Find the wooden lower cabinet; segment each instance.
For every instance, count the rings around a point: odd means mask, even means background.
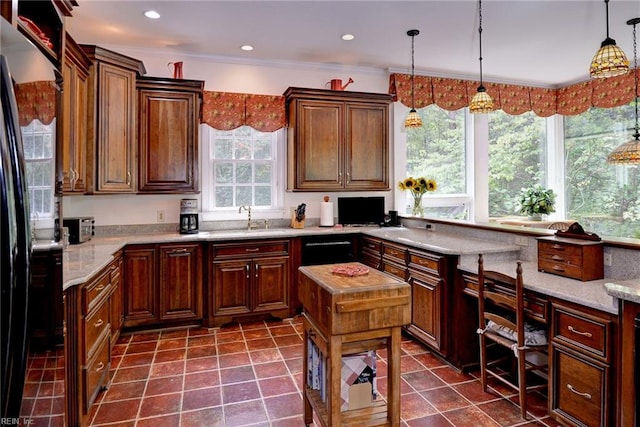
[[[218,326],[244,317],[255,316],[265,316],[286,317],[290,315],[290,277],[292,276],[288,240],[265,240],[261,241],[210,244],[210,297],[209,325]]]
[[[616,426],[616,395],[614,347],[616,343],[617,327],[617,316],[563,301],[552,301],[552,312],[549,336],[551,341],[550,351],[549,410],[551,417],[565,425],[576,426]]]
[[[122,261],[118,252],[113,261],[83,284],[69,287],[64,294],[65,323],[66,327],[65,342],[65,385],[67,426],[81,426],[88,425],[92,406],[101,390],[107,387],[110,381],[109,372],[111,361],[111,350],[114,343],[114,337],[120,335],[118,325],[112,323],[119,304],[119,294]]]
[[[154,245],[128,245],[124,251],[124,302],[125,307],[124,320],[124,327],[135,327],[200,321],[202,317],[202,249],[200,243],[173,243]]]

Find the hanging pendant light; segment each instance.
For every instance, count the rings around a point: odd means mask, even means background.
[[[482,1],[479,0],[479,30],[478,28],[479,36],[479,53],[480,75],[480,84],[477,89],[477,92],[472,99],[469,105],[470,112],[474,114],[480,114],[492,112],[494,109],[493,101],[487,92],[483,84],[482,63]]]
[[[640,18],[635,18],[627,21],[627,24],[633,26],[633,51],[634,57],[635,107],[635,131],[632,139],[616,148],[607,158],[607,163],[618,164],[636,164],[640,163],[640,133],[638,105],[638,91],[639,87],[637,49],[636,25],[640,23]]]
[[[629,70],[629,62],[624,52],[616,45],[616,41],[609,37],[609,11],[608,6],[609,0],[604,0],[606,9],[606,38],[602,43],[600,48],[596,53],[591,62],[590,71],[591,78],[606,78],[626,74]]]
[[[414,84],[415,76],[414,53],[414,38],[419,34],[419,30],[415,29],[407,31],[407,35],[411,37],[412,42],[411,53],[412,57],[411,72],[411,88],[412,106],[410,111],[405,120],[404,124],[405,128],[418,128],[422,126],[422,121],[420,117],[415,108],[415,97]]]

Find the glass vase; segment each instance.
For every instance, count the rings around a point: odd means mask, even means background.
[[[424,215],[424,209],[422,205],[422,194],[415,194],[413,195],[414,201],[412,209],[412,215],[415,216],[423,217]]]

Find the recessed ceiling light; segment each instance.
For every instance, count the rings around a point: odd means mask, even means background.
[[[341,37],[341,39],[346,41],[350,41],[356,38],[355,37],[353,34],[347,33],[348,34],[343,34]]]
[[[245,51],[251,51],[255,48],[253,46],[249,45],[245,45],[241,46],[241,49]]]
[[[144,12],[144,14],[147,18],[152,19],[158,19],[160,18],[160,14],[156,11],[154,10],[151,10]]]

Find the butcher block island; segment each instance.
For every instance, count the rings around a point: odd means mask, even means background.
[[[408,283],[359,263],[349,263],[299,267],[299,297],[303,307],[304,323],[304,336],[303,379],[305,424],[311,425],[315,411],[322,425],[332,427],[358,425],[369,426],[400,426],[400,354],[401,328],[410,322],[410,287]],[[376,395],[375,380],[375,363],[367,369],[367,375],[358,377],[355,382],[349,382],[341,373],[350,368],[343,361],[360,357],[364,360],[375,360],[375,352],[379,349],[386,349],[388,355],[387,390],[386,401]]]

